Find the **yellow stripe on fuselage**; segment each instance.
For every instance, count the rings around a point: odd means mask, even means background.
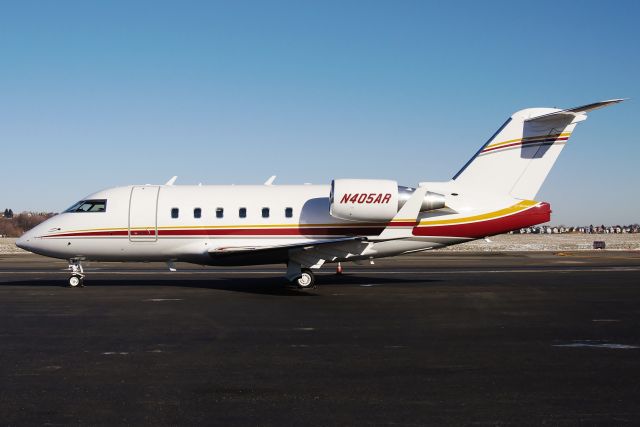
[[[195,226],[191,225],[179,226],[162,226],[156,228],[160,229],[240,229],[253,228],[257,229],[282,228],[312,228],[325,227],[329,228],[356,227],[384,227],[387,223],[356,223],[302,224],[297,223],[287,224],[246,224],[224,225],[209,225]],[[487,213],[460,218],[448,219],[422,219],[417,226],[431,226],[456,224],[486,220],[508,215],[527,209],[540,203],[532,200],[523,200],[510,207]],[[103,231],[117,231],[130,230],[125,227],[118,227],[116,228],[100,228],[73,230],[66,231],[59,234]],[[416,221],[416,218],[403,218],[390,221],[392,223],[411,222]],[[156,227],[132,227],[131,230],[146,230]],[[55,237],[54,233],[51,237]]]
[[[529,137],[515,139],[494,143],[487,146],[483,149],[493,148],[503,145],[525,141],[540,139],[554,138],[569,137],[572,133],[559,133],[561,134],[556,134],[544,135]]]

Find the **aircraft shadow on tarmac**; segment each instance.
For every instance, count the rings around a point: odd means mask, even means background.
[[[85,282],[87,287],[103,287],[134,286],[195,288],[230,291],[257,294],[289,296],[317,296],[314,290],[300,290],[290,284],[282,277],[261,277],[257,278],[220,278],[186,279],[155,279],[151,278],[137,279],[89,279]],[[443,281],[439,279],[410,279],[379,277],[367,277],[348,275],[337,276],[333,275],[318,275],[316,279],[319,286],[377,286],[391,284],[422,284]],[[66,280],[56,279],[33,279],[2,282],[0,286],[27,286],[50,287],[66,287]]]

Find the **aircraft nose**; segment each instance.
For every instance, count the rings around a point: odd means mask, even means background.
[[[24,249],[24,235],[23,235],[16,240],[15,245],[19,248]]]
[[[26,231],[23,235],[16,240],[15,245],[20,248],[32,252],[36,252],[41,245],[42,240],[43,228],[42,224],[40,224],[30,230]]]
[[[49,231],[53,230],[52,226],[56,225],[49,219],[24,233],[22,236],[17,239],[15,243],[17,247],[35,253],[46,255],[48,246],[42,237]]]
[[[33,242],[32,244],[33,237],[33,233],[29,231],[25,233],[20,237],[16,240],[15,245],[20,248],[29,251],[33,249]]]

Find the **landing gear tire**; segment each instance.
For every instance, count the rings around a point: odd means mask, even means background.
[[[74,275],[71,275],[68,281],[69,286],[72,287],[83,287],[83,278],[82,276],[77,274],[72,274]]]
[[[81,260],[76,258],[69,259],[69,265],[68,269],[70,270],[71,274],[68,280],[69,287],[75,288],[78,287],[84,287],[83,281],[85,276],[82,265]]]
[[[301,274],[295,281],[295,284],[301,289],[307,289],[315,287],[315,277],[313,273],[310,269],[302,269]]]

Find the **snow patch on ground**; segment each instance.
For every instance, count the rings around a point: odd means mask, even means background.
[[[12,254],[27,253],[27,252],[19,248],[15,245],[16,238],[0,238],[0,254]]]

